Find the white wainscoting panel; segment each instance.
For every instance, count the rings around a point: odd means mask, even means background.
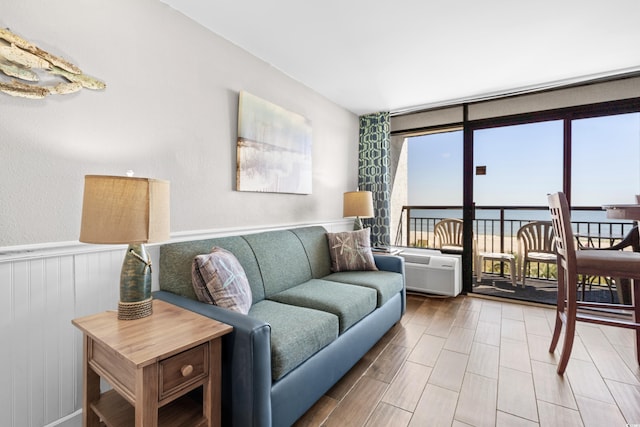
[[[26,258],[0,262],[0,310],[2,345],[0,352],[0,415],[0,426],[27,427],[40,427],[51,424],[77,411],[82,406],[81,377],[82,341],[81,333],[70,323],[73,318],[117,307],[119,274],[124,254],[124,249],[107,251]]]

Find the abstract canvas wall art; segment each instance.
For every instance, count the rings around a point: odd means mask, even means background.
[[[307,194],[312,193],[312,129],[310,121],[301,115],[291,112],[258,97],[243,91],[239,98],[237,153],[237,191],[244,191]]]

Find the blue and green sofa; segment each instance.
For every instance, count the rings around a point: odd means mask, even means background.
[[[153,296],[233,326],[233,332],[222,338],[222,424],[228,426],[290,426],[301,416],[347,372],[403,315],[406,305],[403,259],[395,256],[373,255],[378,271],[352,271],[332,272],[329,246],[324,227],[315,226],[193,241],[167,243],[160,247],[159,290]],[[192,286],[191,269],[193,257],[210,252],[213,246],[221,247],[233,253],[245,270],[252,293],[252,305],[247,315],[198,301]]]

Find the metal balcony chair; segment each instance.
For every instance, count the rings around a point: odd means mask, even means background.
[[[557,250],[558,290],[555,325],[549,351],[553,354],[559,341],[563,325],[565,325],[564,342],[557,370],[560,375],[564,373],[571,354],[575,333],[576,321],[628,328],[635,331],[637,360],[640,366],[640,305],[637,299],[640,295],[640,254],[627,251],[576,250],[573,232],[571,227],[569,209],[565,195],[560,192],[548,196],[549,206],[552,219],[555,245]],[[578,301],[577,296],[578,274],[611,277],[619,277],[633,279],[632,304],[627,305]],[[611,317],[611,314],[618,314],[618,317]],[[596,311],[592,309],[606,309]],[[585,313],[585,309],[591,311]]]
[[[463,249],[463,239],[462,235],[463,225],[463,221],[459,219],[443,219],[434,225],[435,246],[445,253],[457,253],[461,254]],[[475,266],[476,276],[476,282],[480,283],[482,280],[484,261],[489,260],[509,263],[509,268],[512,285],[516,287],[516,267],[515,256],[511,254],[492,252],[478,252],[474,238],[473,247],[473,261]]]
[[[527,270],[532,262],[539,263],[552,264],[556,264],[556,254],[553,236],[552,223],[548,221],[534,221],[521,226],[517,233],[518,249],[518,275],[523,287],[525,286]]]

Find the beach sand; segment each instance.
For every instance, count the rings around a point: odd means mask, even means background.
[[[504,241],[504,250],[500,251],[500,236],[490,235],[480,235],[475,238],[476,250],[482,252],[499,252],[517,254],[517,240],[516,236],[505,236]],[[423,247],[435,248],[435,238],[433,232],[419,232],[411,231],[410,236],[410,242],[416,246]],[[406,240],[401,244],[406,245]],[[422,245],[418,243],[422,241]]]

